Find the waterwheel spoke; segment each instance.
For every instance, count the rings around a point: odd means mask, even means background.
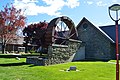
[[[70,38],[69,36],[70,36],[73,28],[73,26],[70,30],[69,28],[68,36],[67,37]]]
[[[62,30],[63,25],[62,27],[63,22],[61,21],[60,25],[61,23],[61,32]]]
[[[74,33],[70,35],[69,38],[69,39],[75,35],[77,33]]]
[[[65,40],[59,45],[61,45],[67,41]]]
[[[52,36],[56,39],[61,39],[66,40],[66,38],[58,36]]]

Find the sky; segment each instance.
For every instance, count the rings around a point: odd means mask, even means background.
[[[3,5],[4,7],[7,3],[11,3],[18,9],[22,9],[24,12],[24,14],[27,18],[27,24],[35,23],[46,20],[46,22],[50,22],[53,19],[57,17],[64,16],[68,16],[75,24],[76,27],[78,24],[82,19],[84,16],[87,19],[96,26],[100,26],[113,25],[115,24],[114,21],[111,20],[108,13],[108,7],[112,5],[113,4],[120,4],[120,0],[0,0],[0,10],[3,10]],[[115,16],[113,13],[112,16]]]

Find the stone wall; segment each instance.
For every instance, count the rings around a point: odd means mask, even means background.
[[[28,57],[26,60],[27,63],[38,65],[47,65],[58,64],[72,61],[76,52],[80,46],[82,42],[77,40],[73,40],[71,39],[66,43],[69,45],[64,45],[52,44],[52,46],[49,46],[48,49],[48,54],[46,58],[47,59],[43,59],[42,57],[42,59],[38,57],[37,58],[33,57]]]
[[[78,36],[79,40],[83,41],[85,44],[85,55],[86,59],[95,59],[93,60],[97,59],[101,60],[99,59],[103,60],[110,59],[111,57],[111,44],[109,39],[96,27],[91,23],[89,21],[85,20],[82,22],[81,23],[81,24],[77,26],[78,34]]]
[[[49,59],[51,63],[49,64],[54,64],[54,63],[57,64],[55,63],[60,63],[69,62],[73,60],[72,58],[80,46],[81,42],[76,40],[69,40],[68,43],[68,45],[58,45],[54,44],[51,46],[49,46],[48,55],[48,59]],[[53,61],[53,63],[51,62]]]

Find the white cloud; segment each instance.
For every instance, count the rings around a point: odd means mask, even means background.
[[[103,0],[91,0],[84,2],[87,3],[89,5],[95,5],[101,7],[107,6],[107,5],[112,1],[109,0],[109,1],[109,3],[107,3],[108,1],[106,0],[107,1]],[[115,1],[116,0],[114,0],[114,1]]]
[[[113,3],[115,3],[119,0],[112,0]]]
[[[95,4],[97,4],[97,6],[106,6],[108,4],[104,3],[102,2],[104,1],[99,1]]]
[[[91,1],[87,1],[88,6],[89,5],[93,4],[93,2]]]
[[[70,7],[70,8],[74,8],[80,5],[79,0],[67,0],[66,5]]]
[[[38,0],[14,0],[15,3],[20,3],[18,2],[27,3],[34,2],[38,2]]]
[[[112,3],[110,4],[120,4],[120,0],[112,0]]]
[[[47,5],[42,6],[42,5],[35,4],[41,2],[38,0],[14,0],[14,4],[16,8],[17,8],[25,10],[26,8],[25,14],[28,15],[34,15],[43,14],[47,14],[53,16],[58,16],[62,14],[60,11],[60,9],[61,11],[63,7],[66,6],[70,8],[74,8],[78,6],[79,6],[80,2],[79,4],[79,0],[66,0],[68,1],[60,0],[43,0],[41,1]]]

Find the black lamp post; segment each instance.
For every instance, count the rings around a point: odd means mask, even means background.
[[[118,12],[120,9],[120,5],[118,4],[113,4],[113,5],[109,7],[109,15],[112,20],[115,21],[116,29],[116,80],[119,80],[119,53],[118,40],[118,22],[120,19],[118,19]],[[112,18],[111,13],[110,15],[110,11],[115,11],[116,13],[116,19]]]

